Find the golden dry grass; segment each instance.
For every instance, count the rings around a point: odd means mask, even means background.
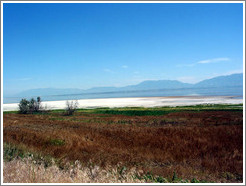
[[[71,166],[67,170],[63,170],[59,169],[57,165],[53,164],[53,165],[46,168],[42,165],[35,164],[35,161],[26,158],[22,160],[18,159],[14,159],[13,161],[8,162],[4,162],[3,169],[4,169],[3,176],[3,182],[6,183],[139,183],[144,182],[138,179],[134,179],[136,174],[138,174],[134,168],[126,172],[119,173],[117,167],[114,168],[110,167],[103,169],[98,166],[90,167],[82,167],[78,160],[75,163],[75,165]]]

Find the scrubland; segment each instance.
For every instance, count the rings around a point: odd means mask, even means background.
[[[122,108],[80,109],[72,116],[63,116],[63,110],[57,110],[36,114],[19,114],[15,112],[4,112],[3,117],[4,159],[4,182],[91,182],[95,183],[102,182],[178,182],[243,182],[243,112],[242,105],[200,105],[198,106],[151,108]]]

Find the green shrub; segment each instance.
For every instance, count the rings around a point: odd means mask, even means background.
[[[19,104],[19,109],[20,113],[24,114],[28,113],[29,109],[29,101],[25,99],[22,99]]]
[[[33,98],[29,99],[31,100],[29,101],[25,99],[22,99],[19,104],[19,112],[22,114],[26,114],[31,113],[31,114],[35,112],[36,112],[36,113],[41,111],[41,98],[39,97],[37,97],[37,101]]]
[[[37,104],[36,100],[33,99],[35,98],[31,98],[31,99],[28,106],[29,106],[29,112],[32,113],[35,111],[36,104]]]

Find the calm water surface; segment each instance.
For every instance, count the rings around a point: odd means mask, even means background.
[[[89,99],[102,98],[114,98],[135,97],[155,97],[176,96],[237,96],[233,99],[239,99],[243,98],[243,87],[226,87],[224,88],[197,88],[181,89],[163,90],[165,89],[159,90],[149,90],[139,91],[117,92],[113,92],[91,93],[74,94],[62,95],[51,95],[41,96],[42,101],[48,101],[69,100]],[[3,103],[17,103],[23,98],[29,99],[32,97],[4,97],[3,99]],[[33,95],[34,98],[38,96],[39,95]]]

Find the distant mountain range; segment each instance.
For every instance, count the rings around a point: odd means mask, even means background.
[[[171,89],[194,88],[208,88],[217,87],[215,88],[224,87],[222,88],[228,87],[239,86],[243,87],[243,75],[242,73],[240,74],[234,74],[226,76],[220,76],[202,81],[195,84],[183,83],[179,81],[175,80],[159,80],[153,81],[155,80],[144,81],[136,85],[132,85],[123,87],[99,87],[91,88],[86,90],[80,89],[72,89],[68,88],[68,89],[47,88],[33,89],[21,92],[21,93],[15,95],[15,97],[20,97],[39,96],[60,95],[83,94],[104,93],[119,92],[137,91],[152,90],[159,90],[166,89],[171,90]]]

